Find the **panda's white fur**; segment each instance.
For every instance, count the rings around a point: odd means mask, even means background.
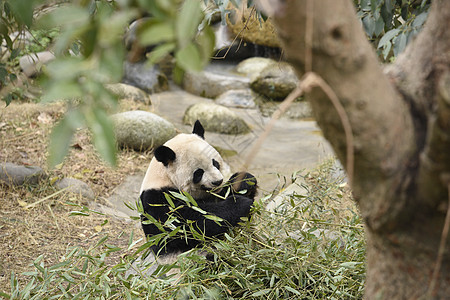
[[[171,215],[175,215],[176,221],[172,225],[181,226],[184,233],[180,236],[175,235],[151,247],[155,254],[166,256],[191,249],[202,242],[189,232],[193,227],[196,232],[201,232],[207,237],[216,237],[221,235],[231,228],[238,225],[242,217],[248,217],[258,188],[255,177],[248,173],[234,173],[225,184],[226,188],[221,186],[229,172],[222,158],[216,150],[204,140],[204,130],[199,120],[194,125],[193,134],[179,134],[155,150],[155,156],[151,161],[141,186],[140,196],[143,212],[141,216],[143,229],[146,236],[153,236],[172,231],[173,227],[166,226],[165,223]],[[169,204],[167,198],[174,192],[188,192],[196,201],[199,209],[195,209],[182,200],[173,197]],[[215,215],[224,221],[216,222],[207,216]]]
[[[225,176],[229,174],[227,167],[219,153],[206,141],[196,134],[180,134],[163,144],[168,147],[176,153],[176,157],[175,161],[167,166],[165,166],[154,157],[151,161],[141,186],[140,195],[144,190],[151,189],[156,189],[166,187],[173,187],[190,194],[193,198],[204,197],[208,191],[215,187],[211,182],[223,181]],[[197,168],[203,169],[204,173],[200,182],[197,184],[192,183],[192,175]],[[212,159],[216,160],[220,165],[220,170],[213,166]],[[223,174],[221,170],[225,170]]]

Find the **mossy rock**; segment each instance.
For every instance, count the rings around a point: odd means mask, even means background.
[[[235,113],[231,110],[223,106],[212,103],[198,103],[189,107],[186,111],[183,120],[185,124],[193,125],[198,119],[202,124],[206,131],[228,134],[242,134],[250,132],[250,128],[243,119],[242,119]]]

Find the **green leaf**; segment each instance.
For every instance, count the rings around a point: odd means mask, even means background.
[[[99,71],[100,77],[103,81],[112,82],[118,82],[122,79],[123,69],[123,63],[125,55],[124,46],[120,45],[116,47],[112,47],[103,50],[100,59],[100,64]]]
[[[202,209],[201,208],[196,206],[195,206],[190,207],[194,210],[195,210],[204,215],[205,215],[208,213]]]
[[[373,36],[375,29],[375,21],[373,17],[369,15],[368,15],[362,19],[363,26],[368,36],[371,37]]]
[[[389,31],[380,39],[377,49],[382,47],[395,37],[400,31],[399,29],[393,29]]]
[[[86,212],[76,211],[71,211],[69,214],[69,216],[78,216],[76,215],[85,216],[89,216],[90,214]]]
[[[184,48],[175,53],[176,61],[177,65],[179,65],[182,69],[187,70],[197,71],[201,71],[203,66],[201,57],[198,49],[195,44],[191,43]]]
[[[213,215],[209,215],[205,214],[205,218],[209,219],[219,224],[220,226],[220,223],[224,221],[223,219],[217,216]]]
[[[207,64],[214,50],[215,44],[215,36],[214,32],[211,27],[208,26],[204,28],[204,30],[198,35],[197,40],[197,42],[200,49],[201,56],[205,65]]]
[[[93,108],[92,114],[92,118],[88,118],[88,125],[91,130],[93,134],[93,139],[94,145],[96,149],[100,154],[104,160],[113,166],[117,165],[116,164],[116,149],[115,136],[113,128],[113,124],[103,109]]]
[[[63,161],[63,159],[67,153],[74,133],[78,127],[82,125],[83,121],[83,117],[81,113],[77,110],[72,110],[67,113],[54,127],[50,136],[49,149],[48,163],[51,169],[52,168]]]
[[[39,24],[42,26],[52,28],[59,26],[62,26],[66,28],[75,28],[79,27],[88,23],[90,16],[88,10],[85,9],[78,5],[72,4],[60,6],[43,17]]]
[[[157,44],[163,42],[168,42],[173,41],[175,36],[174,29],[171,23],[167,22],[163,22],[153,19],[151,19],[142,24],[138,29],[138,38],[141,44],[146,45],[152,45]]]
[[[170,195],[166,193],[164,193],[165,198],[166,200],[172,208],[175,208],[175,206],[172,200]]]
[[[271,292],[273,290],[271,289],[264,289],[253,293],[251,296],[253,297],[257,297],[262,296]]]
[[[394,44],[394,56],[398,56],[404,49],[406,46],[407,41],[407,37],[405,33],[402,33],[395,38],[393,42]]]
[[[158,63],[158,62],[172,51],[175,50],[175,43],[165,43],[154,48],[148,55],[149,62],[152,64]]]
[[[360,262],[343,262],[345,263],[341,263],[340,266],[346,268],[350,269],[354,269],[357,266],[363,264]]]
[[[184,194],[186,198],[192,205],[197,206],[198,206],[197,202],[195,200],[189,193],[185,192],[183,192],[183,196]]]
[[[389,42],[386,44],[385,45],[382,52],[383,56],[383,57],[386,61],[388,55],[389,55],[392,45],[391,42]]]
[[[382,17],[378,17],[380,18],[376,19],[374,32],[376,36],[378,36],[383,32],[384,28],[384,24],[385,24],[383,19]]]
[[[361,0],[360,2],[360,6],[362,10],[367,11],[371,10],[370,9],[370,0]]]
[[[176,34],[179,47],[183,48],[191,42],[196,35],[198,30],[198,27],[202,19],[202,13],[199,0],[185,0],[183,4],[180,12],[176,20]]]
[[[8,2],[13,13],[16,19],[24,24],[29,28],[31,27],[33,19],[34,0],[14,0]]]
[[[424,12],[415,17],[415,18],[412,24],[412,27],[422,27],[426,20],[428,15],[428,12]]]
[[[83,93],[78,83],[71,81],[59,81],[55,80],[47,90],[46,90],[44,95],[41,100],[43,102],[51,102],[61,100],[74,99],[82,97]]]
[[[63,58],[59,58],[51,62],[47,65],[46,70],[49,76],[57,80],[67,80],[78,79],[80,73],[84,72],[86,70],[86,66],[80,58],[74,57],[65,57]]]
[[[287,286],[284,286],[285,289],[295,294],[300,295],[301,295],[301,293],[291,287],[286,285]]]

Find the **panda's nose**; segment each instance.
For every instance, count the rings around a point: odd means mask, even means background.
[[[220,186],[223,182],[223,179],[220,180],[212,182],[212,185],[216,186]]]

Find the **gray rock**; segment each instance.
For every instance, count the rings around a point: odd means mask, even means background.
[[[235,113],[226,107],[212,103],[199,103],[191,106],[186,110],[183,120],[185,124],[193,125],[196,120],[200,120],[205,130],[215,132],[229,134],[239,134],[248,133],[250,130],[249,126]]]
[[[114,94],[118,96],[119,100],[126,99],[130,99],[134,101],[141,102],[145,103],[145,104],[149,105],[152,103],[148,94],[142,90],[136,87],[129,85],[121,83],[117,83],[115,84],[107,84],[105,87]]]
[[[265,68],[261,72],[257,77],[253,79],[250,85],[253,90],[259,94],[263,95],[271,99],[276,100],[282,100],[297,86],[298,80],[296,75],[292,67],[285,63],[279,63],[275,65],[270,65]]]
[[[139,199],[140,194],[139,193],[141,184],[144,177],[144,174],[140,175],[133,175],[126,177],[123,183],[116,187],[113,191],[111,196],[107,199],[110,204],[118,211],[128,216],[138,216],[138,211],[129,209],[124,203],[129,203],[133,207],[135,206],[135,202]]]
[[[122,147],[128,147],[138,151],[142,151],[159,146],[177,134],[175,128],[171,123],[160,117],[152,113],[144,111],[128,111],[111,116],[115,127],[115,133],[118,144]]]
[[[41,52],[33,54],[26,55],[21,57],[19,61],[19,64],[26,76],[31,77],[36,75],[40,72],[43,65],[55,59],[55,58],[54,54],[48,51],[43,51],[45,52]]]
[[[150,65],[145,62],[141,62],[135,63],[125,62],[124,67],[124,75],[123,82],[130,85],[135,86],[141,89],[150,94],[165,91],[169,89],[168,79],[160,70],[160,68],[156,65]]]
[[[220,105],[228,107],[245,108],[255,108],[256,106],[254,99],[257,97],[251,89],[240,89],[238,90],[231,90],[227,91],[216,98],[215,102]]]
[[[237,72],[245,75],[253,79],[254,78],[258,77],[263,70],[269,66],[275,65],[279,63],[274,60],[268,58],[258,57],[254,57],[244,60],[237,65],[236,70]]]
[[[310,103],[306,101],[296,102],[292,103],[290,107],[286,111],[282,117],[286,117],[290,119],[298,119],[296,120],[302,119],[311,118],[313,117],[312,110]],[[258,101],[258,106],[262,115],[265,117],[271,117],[274,112],[279,108],[279,102],[269,101]]]
[[[287,116],[292,119],[300,119],[311,118],[313,117],[312,110],[310,103],[306,101],[302,101],[300,102],[296,102],[291,105],[287,112]]]
[[[91,200],[95,198],[95,195],[93,191],[89,186],[89,185],[82,181],[74,178],[64,178],[60,180],[59,180],[55,183],[55,187],[60,190],[64,189],[69,192],[80,195],[86,198]]]
[[[247,77],[229,74],[221,74],[213,72],[207,71],[203,71],[201,72],[186,72],[183,83],[183,86],[185,90],[195,95],[202,96],[200,97],[215,98],[228,90],[237,89],[244,89],[249,87],[250,80]]]
[[[34,185],[38,184],[40,180],[43,180],[47,178],[47,176],[44,171],[40,167],[34,166],[28,166],[18,165],[11,163],[5,162],[7,163],[0,163],[0,183],[2,182],[8,185],[13,185],[18,186],[27,184]]]

